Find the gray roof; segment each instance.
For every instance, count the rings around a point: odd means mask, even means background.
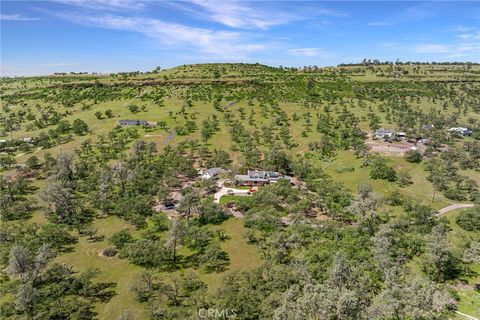
[[[386,134],[391,134],[395,133],[395,131],[381,128],[382,129],[377,129],[375,132],[375,134],[379,135]]]
[[[124,125],[146,125],[149,123],[145,120],[131,120],[125,119],[127,120],[118,120],[119,124]]]
[[[265,178],[256,177],[252,177],[248,175],[235,175],[235,179],[241,181],[245,181],[262,182],[268,182],[269,180]]]
[[[277,172],[271,171],[260,171],[254,170],[250,171],[249,169],[248,174],[244,175],[237,175],[236,174],[235,179],[239,181],[263,182],[276,181],[282,179],[286,179],[290,180],[290,177],[284,176],[281,174]]]
[[[206,170],[206,174],[207,173],[212,176],[219,175],[217,174],[223,173],[226,171],[223,168],[219,167],[213,167],[215,168],[210,168]]]

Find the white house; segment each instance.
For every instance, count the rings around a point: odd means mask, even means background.
[[[394,131],[390,130],[388,130],[381,128],[382,129],[377,129],[374,134],[376,139],[385,139],[392,138],[394,134]]]
[[[210,168],[206,170],[201,174],[201,178],[204,179],[210,179],[215,177],[222,173],[226,172],[223,168],[217,167],[213,168]]]
[[[392,130],[389,130],[381,128],[374,132],[374,139],[402,140],[406,138],[406,133],[401,131],[397,132]]]
[[[455,132],[461,134],[463,136],[470,136],[472,134],[472,130],[469,129],[464,127],[453,127],[448,130],[450,132]]]

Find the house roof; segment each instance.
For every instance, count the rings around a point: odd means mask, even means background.
[[[119,120],[120,125],[121,124],[130,125],[146,125],[149,123],[145,120],[132,120],[126,119],[124,120]]]
[[[377,129],[375,132],[375,134],[379,135],[384,134],[391,134],[395,133],[395,131],[381,128],[382,129]]]
[[[236,175],[235,178],[237,180],[242,181],[263,182],[276,181],[280,179],[286,179],[290,180],[290,177],[286,176],[284,176],[281,174],[277,172],[271,171],[267,171],[249,170],[247,174],[245,175]]]
[[[432,124],[426,124],[421,126],[423,127],[421,128],[426,129],[432,129],[436,127]]]
[[[226,171],[223,168],[219,167],[213,167],[215,168],[210,168],[205,171],[205,173],[207,173],[212,176],[219,175],[217,174],[223,173]]]
[[[245,181],[262,182],[268,182],[269,180],[267,178],[255,177],[248,175],[235,175],[235,179],[241,181]]]
[[[466,132],[470,131],[470,129],[463,127],[453,127],[448,130],[450,131],[456,131],[461,132],[466,131]]]

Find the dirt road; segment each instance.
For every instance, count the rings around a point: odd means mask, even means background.
[[[441,216],[453,210],[465,208],[470,208],[474,206],[473,204],[454,204],[443,208],[438,211],[438,216]]]

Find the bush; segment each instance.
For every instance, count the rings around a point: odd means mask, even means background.
[[[111,257],[115,256],[118,252],[115,248],[107,248],[103,250],[103,255],[107,257]]]
[[[128,107],[128,109],[129,109],[131,113],[137,113],[139,111],[139,107],[138,106],[134,104],[130,104]]]
[[[88,126],[84,121],[80,119],[75,119],[77,120],[74,120],[72,128],[75,134],[79,135],[83,135],[87,133],[89,131],[89,127]]]
[[[378,157],[372,160],[371,166],[370,177],[373,179],[381,179],[386,180],[392,182],[397,180],[397,176],[395,170],[391,167],[390,167],[386,164],[386,160],[380,157]]]
[[[164,213],[160,213],[152,215],[151,220],[153,224],[153,228],[155,232],[160,232],[168,230],[169,222],[167,215]]]
[[[224,271],[229,262],[229,258],[227,252],[223,251],[218,243],[211,243],[206,249],[204,253],[199,260],[200,263],[205,266],[206,270],[210,272],[213,271],[219,272]]]
[[[124,229],[112,235],[110,239],[110,243],[112,243],[117,249],[121,249],[122,248],[127,244],[133,242],[133,239],[128,229]]]
[[[131,263],[142,266],[147,268],[151,268],[160,266],[163,262],[167,260],[167,253],[164,248],[164,244],[157,241],[148,240],[144,239],[141,239],[135,242],[130,243],[122,249],[122,257],[126,257]]]
[[[476,208],[472,209],[471,209],[463,211],[456,217],[456,223],[463,229],[469,231],[480,231],[480,209]]]
[[[420,151],[414,149],[410,149],[412,150],[407,151],[404,156],[405,160],[412,163],[419,163],[421,162],[423,157]]]
[[[445,197],[451,200],[462,201],[466,199],[466,198],[463,191],[458,189],[453,186],[449,187],[443,192],[443,193]]]
[[[404,187],[413,184],[412,177],[406,172],[400,172],[398,176],[398,180],[397,182],[399,186]]]
[[[201,224],[206,224],[210,223],[214,224],[218,224],[229,218],[228,214],[224,211],[222,207],[216,203],[210,198],[206,198],[201,204],[200,209],[199,207],[200,215],[199,220]]]
[[[398,206],[403,205],[404,199],[403,195],[398,191],[393,191],[386,199],[387,203],[392,206]]]

